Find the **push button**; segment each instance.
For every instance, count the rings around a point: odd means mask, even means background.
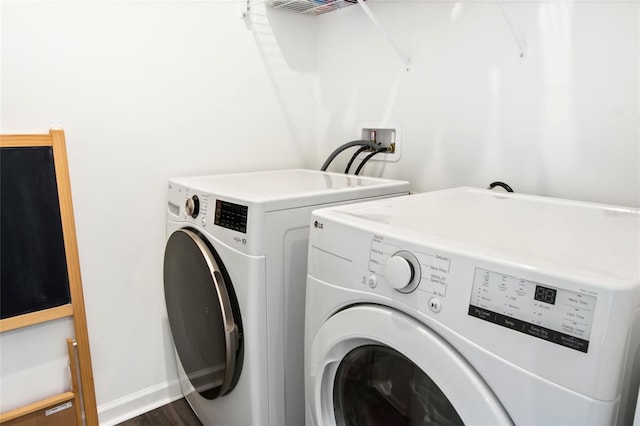
[[[441,312],[440,311],[442,307],[442,303],[438,298],[432,297],[428,302],[428,306],[431,311],[435,313]]]
[[[377,284],[377,278],[375,275],[371,275],[367,280],[367,284],[368,284],[370,288],[376,288]]]

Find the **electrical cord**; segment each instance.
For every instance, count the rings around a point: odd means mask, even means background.
[[[354,175],[358,175],[361,170],[369,159],[370,159],[374,156],[380,153],[388,152],[388,148],[387,147],[383,147],[377,149],[373,152],[367,155],[362,161],[357,168]]]
[[[352,156],[347,165],[344,172],[346,174],[348,174],[351,167],[353,163],[359,154],[365,151],[370,150],[370,148],[366,146],[359,148]]]
[[[503,182],[497,181],[490,183],[489,188],[492,189],[498,186],[504,189],[508,192],[514,193],[512,192],[514,192],[512,188],[507,184]]]
[[[348,142],[340,146],[333,151],[328,157],[325,161],[321,168],[321,171],[326,171],[331,162],[335,159],[335,157],[343,151],[351,147],[356,146],[367,147],[373,149],[377,149],[378,145],[372,142],[364,140],[356,140],[354,141]]]

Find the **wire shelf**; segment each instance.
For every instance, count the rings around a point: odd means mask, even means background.
[[[314,15],[318,15],[337,10],[337,9],[353,5],[357,3],[357,0],[266,0],[266,4],[274,8],[302,14]]]

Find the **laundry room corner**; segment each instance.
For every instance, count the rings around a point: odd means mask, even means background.
[[[478,408],[484,419],[552,419],[553,411],[534,413],[538,402],[561,404],[546,390],[552,388],[572,401],[583,394],[604,402],[602,417],[589,417],[589,408],[569,419],[612,419],[619,394],[597,382],[598,376],[568,374],[554,385],[551,381],[605,338],[624,346],[623,338],[606,330],[609,299],[634,306],[620,320],[640,349],[637,256],[640,239],[633,236],[640,206],[640,0],[0,0],[0,133],[3,135],[46,134],[51,128],[63,128],[99,425],[113,426],[185,397],[185,404],[206,426],[215,423],[298,425],[310,410],[304,341],[310,310],[314,328],[349,304],[375,303],[333,319],[318,341],[350,330],[341,323],[383,330],[393,336],[396,313],[388,316],[380,306],[415,314],[400,338],[413,357],[422,349],[412,342],[438,328],[437,318],[461,315],[465,333],[500,349],[506,362],[493,360],[490,350],[477,355],[469,339],[470,359],[519,370],[518,361],[540,377],[523,398],[511,392],[511,383],[493,374],[501,396],[521,417],[512,416],[497,401]],[[63,316],[50,323],[0,331],[0,424],[4,414],[68,389],[74,382],[69,342],[72,320]],[[514,334],[521,351],[550,344],[548,370],[531,358],[536,351],[511,353],[498,337],[517,333],[502,313],[486,321],[499,308],[469,299],[482,292],[497,296],[503,278],[513,284],[516,278],[539,307],[556,297],[586,297],[587,308],[598,298],[599,313],[593,333],[574,330],[550,334],[556,342],[544,342],[536,323],[527,323],[533,337]],[[192,345],[184,329],[169,321],[194,312],[193,328],[211,340],[202,353],[218,352],[214,364],[189,359]],[[602,373],[635,370],[623,385],[637,388],[640,354],[620,350]],[[466,201],[439,208],[441,198],[449,193],[492,200],[487,204],[513,199],[519,210],[504,220],[495,220],[502,207]],[[440,372],[476,369],[466,361],[451,364],[466,342],[442,352]],[[220,303],[191,307],[205,298],[196,297],[182,304],[181,292],[202,284],[209,299]],[[198,321],[217,308],[224,318],[215,337]],[[607,276],[620,259],[629,275],[609,292]],[[588,246],[570,271],[592,287],[566,283],[562,268]],[[344,147],[363,146],[357,172]],[[603,272],[589,270],[600,252],[610,267]],[[440,287],[461,276],[446,302]],[[548,237],[535,241],[535,228],[544,218]],[[486,395],[496,395],[478,374],[477,387]],[[330,390],[317,399],[333,413]],[[545,199],[560,200],[555,210],[544,210]],[[476,268],[466,260],[492,254]],[[515,194],[484,190],[495,183]],[[450,259],[463,259],[464,269],[450,268]],[[455,212],[473,213],[473,221],[459,219]],[[468,242],[488,248],[466,253]],[[349,358],[356,368],[366,351]],[[464,409],[472,418],[476,400]],[[590,357],[584,371],[596,371]],[[318,304],[307,309],[309,293]],[[482,215],[493,219],[493,233]],[[358,388],[343,386],[357,398]],[[579,245],[588,236],[593,245]]]
[[[46,133],[52,125],[65,129],[81,270],[100,424],[111,425],[180,397],[175,363],[162,292],[162,258],[164,249],[167,207],[167,181],[172,176],[297,167],[315,167],[314,147],[315,121],[315,45],[298,38],[305,48],[291,42],[284,53],[268,34],[270,22],[266,19],[259,26],[249,27],[238,2],[41,1],[29,2],[3,0],[0,4],[1,74],[0,130],[3,134]],[[3,357],[1,413],[26,404],[24,393],[11,397],[7,375],[16,383],[36,380],[47,362],[32,369],[8,364],[11,357]],[[50,375],[57,377],[69,375],[63,360],[56,362]],[[298,21],[288,23],[286,16],[278,21],[279,27],[299,26]],[[56,326],[63,343],[67,333],[64,325]],[[310,41],[316,39],[312,25],[306,29]],[[38,330],[41,336],[53,330]]]
[[[358,5],[318,17],[319,151],[329,152],[342,141],[358,137],[360,122],[399,123],[402,127],[402,153],[399,161],[391,162],[374,157],[362,173],[409,180],[416,192],[466,185],[486,188],[491,181],[503,180],[512,184],[516,191],[590,201],[640,206],[640,18],[640,3],[600,1],[532,2],[508,1],[387,1],[371,0],[366,2],[381,28]],[[342,170],[345,165],[337,162],[330,170]]]

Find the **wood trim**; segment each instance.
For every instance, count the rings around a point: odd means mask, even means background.
[[[8,331],[53,320],[70,316],[73,316],[74,310],[73,306],[71,304],[67,304],[61,306],[34,312],[0,320],[0,332]]]
[[[98,425],[98,420],[94,381],[90,351],[88,332],[81,277],[72,200],[64,133],[63,129],[50,129],[50,134],[53,148],[61,216],[64,242],[66,253],[68,273],[72,304],[74,308],[74,313],[73,317],[75,329],[80,373],[80,380],[86,420],[87,425]]]
[[[71,377],[72,390],[74,394],[74,404],[76,423],[77,426],[82,426],[82,410],[80,392],[80,387],[78,379],[78,369],[76,351],[77,344],[74,339],[68,338],[67,340],[67,344],[69,359],[69,365]]]
[[[0,147],[22,147],[45,146],[52,146],[51,135],[0,135]]]
[[[73,392],[66,392],[61,394],[12,410],[5,413],[0,414],[0,423],[6,422],[41,410],[73,400],[75,396],[74,396]]]

